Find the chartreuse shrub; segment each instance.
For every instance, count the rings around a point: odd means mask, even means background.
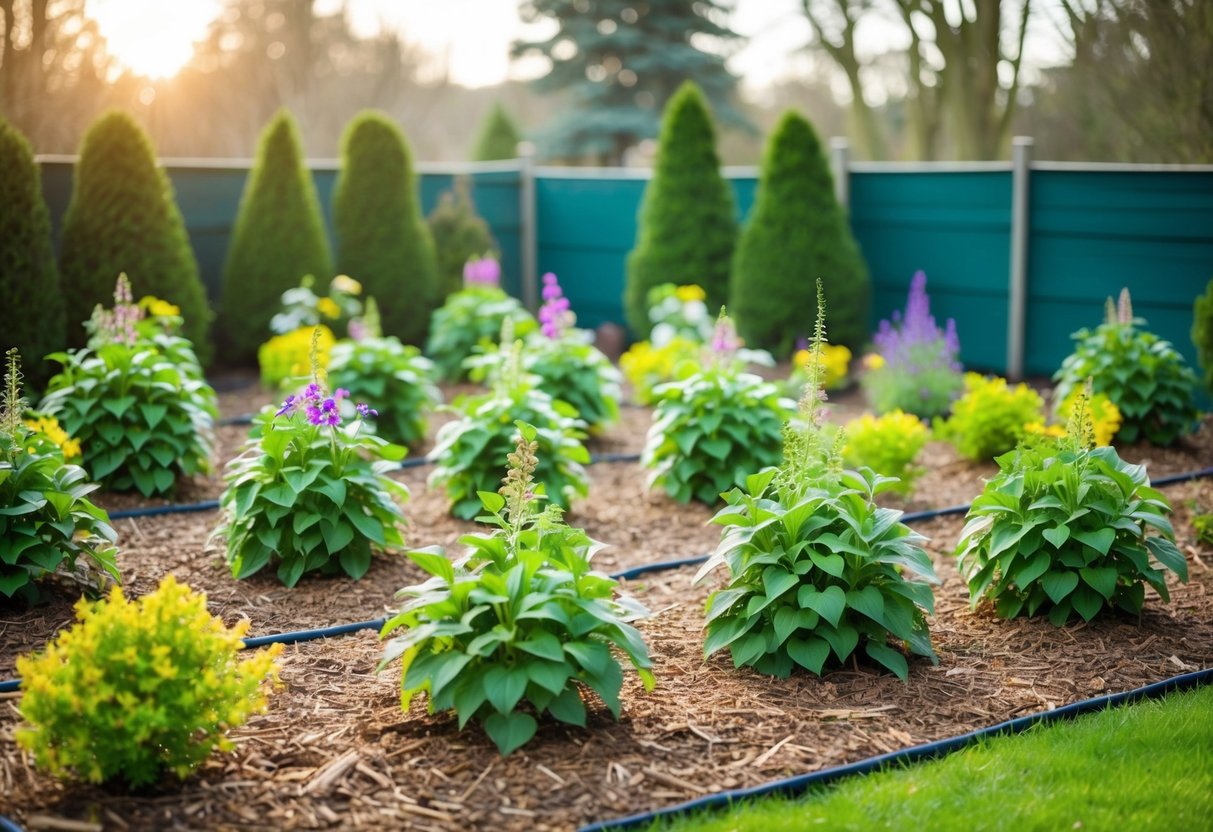
[[[1150,487],[1144,466],[1125,463],[1112,447],[1095,447],[1086,401],[1077,401],[1065,437],[1045,437],[1021,445],[1015,452],[998,457],[999,474],[989,482],[971,508],[956,551],[961,572],[967,579],[973,605],[989,599],[1000,617],[1032,616],[1047,610],[1050,621],[1060,627],[1075,613],[1089,621],[1106,606],[1139,615],[1148,583],[1166,601],[1169,597],[1162,567],[1187,580],[1186,560],[1175,546],[1171,523],[1166,516],[1172,510],[1163,495]]]
[[[743,351],[731,322],[722,309],[703,369],[687,378],[660,386],[653,392],[658,399],[641,457],[641,465],[648,470],[648,488],[661,487],[675,500],[685,503],[693,499],[713,506],[723,492],[745,481],[750,473],[777,463],[781,455],[781,427],[793,408],[793,403],[782,397],[779,387],[743,370],[747,351]]]
[[[424,344],[431,313],[440,303],[438,266],[434,241],[423,217],[410,149],[398,125],[386,114],[364,110],[351,121],[342,138],[342,163],[333,197],[333,216],[338,255],[338,270],[362,282],[368,294],[378,299],[383,332],[409,344]]]
[[[628,256],[624,303],[627,323],[638,338],[650,330],[648,294],[653,287],[673,281],[694,281],[705,290],[708,309],[716,309],[727,301],[729,272],[736,236],[733,192],[721,174],[711,116],[702,92],[689,80],[669,99],[663,119],[653,177],[646,188],[639,214],[636,246]]]
[[[848,384],[850,363],[853,355],[850,349],[844,346],[827,344],[823,346],[822,357],[824,371],[823,388],[828,391],[844,388]],[[789,380],[789,387],[798,394],[808,380],[807,369],[812,357],[811,351],[807,347],[796,350],[792,358],[792,370]]]
[[[592,345],[592,333],[574,328],[575,317],[555,275],[550,272],[543,277],[543,306],[539,309],[540,333],[532,333],[523,352],[523,369],[537,377],[539,389],[556,399],[570,404],[592,432],[597,432],[618,419],[618,406],[622,377],[606,356]],[[509,352],[498,349],[469,360],[473,379],[483,378],[485,374],[509,359]]]
[[[448,296],[443,306],[434,312],[425,351],[438,367],[442,378],[454,381],[466,376],[465,360],[473,355],[477,349],[486,350],[497,344],[506,323],[515,337],[524,338],[538,327],[535,319],[518,300],[506,294],[500,287],[500,266],[492,256],[487,254],[483,257],[471,259],[464,266],[464,288]]]
[[[306,274],[299,285],[284,292],[281,298],[281,310],[270,319],[270,330],[276,334],[258,348],[258,361],[262,384],[268,387],[299,386],[310,376],[312,364],[312,342],[316,340],[316,363],[320,371],[327,369],[330,352],[337,340],[333,329],[348,331],[351,337],[360,337],[366,329],[362,319],[361,284],[347,275],[338,275],[329,283],[328,294],[320,297],[314,289],[315,278]]]
[[[847,423],[845,427],[846,442],[841,452],[845,463],[854,468],[867,467],[882,476],[898,480],[886,486],[888,490],[908,495],[913,489],[914,482],[925,470],[914,463],[917,456],[931,437],[931,432],[923,422],[911,414],[896,410],[881,416],[875,416],[869,413]],[[829,369],[823,353],[823,371],[828,378]]]
[[[398,634],[388,642],[381,668],[400,657],[402,706],[406,711],[414,695],[426,693],[429,712],[455,709],[460,729],[475,718],[505,756],[531,739],[544,712],[561,722],[586,726],[586,690],[592,690],[618,719],[623,676],[619,655],[630,661],[648,691],[655,683],[646,645],[630,621],[648,614],[637,602],[616,594],[617,582],[590,567],[593,554],[601,547],[581,530],[567,527],[556,505],[538,510],[540,452],[539,429],[519,421],[519,434],[503,486],[496,492],[480,491],[481,521],[496,528],[490,533],[464,535],[469,554],[452,564],[440,548],[410,552],[408,556],[432,578],[398,593],[409,599],[398,615],[386,622],[381,635]]]
[[[304,326],[272,337],[258,348],[257,354],[261,383],[268,388],[288,387],[307,377],[310,371],[312,347],[314,340],[317,366],[322,370],[328,367],[330,354],[337,342],[333,331],[324,324],[311,327]]]
[[[441,194],[438,204],[426,219],[435,245],[438,268],[439,304],[463,287],[465,263],[497,249],[497,244],[486,221],[477,214],[467,178],[457,176],[451,190]]]
[[[1197,428],[1199,413],[1193,401],[1198,378],[1179,352],[1168,342],[1144,329],[1145,321],[1133,316],[1128,289],[1123,289],[1117,306],[1108,298],[1105,322],[1093,331],[1083,328],[1072,335],[1077,342],[1074,352],[1066,358],[1054,376],[1056,402],[1063,401],[1089,378],[1094,392],[1106,394],[1121,412],[1122,422],[1116,438],[1119,442],[1130,443],[1143,438],[1156,445],[1169,445]]]
[[[96,309],[91,326],[93,333],[89,348],[50,356],[62,365],[62,371],[52,378],[39,410],[57,419],[66,431],[81,443],[83,466],[94,480],[115,491],[137,490],[146,497],[173,492],[177,478],[209,472],[213,424],[217,416],[217,395],[203,379],[200,365],[188,341],[162,329],[164,318],[144,319],[144,310],[131,302],[130,285],[120,276],[115,293],[113,310]]]
[[[167,772],[184,779],[215,750],[228,751],[234,746],[226,734],[266,708],[266,681],[278,682],[275,659],[284,648],[278,643],[240,660],[247,618],[230,628],[206,610],[206,596],[176,582],[170,573],[156,590],[132,602],[115,586],[107,599],[92,603],[82,600],[76,606],[76,623],[56,637],[42,653],[17,659],[24,694],[18,707],[27,724],[17,731],[18,743],[33,753],[36,764],[57,776],[97,783],[116,781],[135,787],[156,783]]]
[[[333,264],[314,182],[304,163],[301,142],[295,122],[285,108],[274,117],[261,136],[254,165],[243,191],[225,263],[219,318],[222,351],[228,362],[250,364],[269,331],[269,324],[283,293],[298,285],[306,274],[326,281],[333,272]]]
[[[688,378],[699,370],[703,344],[682,336],[675,336],[661,346],[655,346],[649,341],[637,341],[619,359],[620,370],[631,385],[632,397],[639,405],[651,405],[656,399],[655,389],[666,382]]]
[[[1199,364],[1204,370],[1204,385],[1213,394],[1213,279],[1211,279],[1203,296],[1198,296],[1194,303],[1191,335],[1193,343],[1196,348]]]
[[[729,299],[740,333],[749,343],[786,357],[807,325],[804,310],[813,308],[814,284],[807,276],[822,275],[831,301],[832,333],[836,343],[857,348],[867,340],[870,284],[867,268],[850,228],[848,218],[837,199],[826,153],[813,126],[794,110],[785,113],[771,135],[765,151],[753,206],[740,234],[732,262]]]
[[[0,117],[0,227],[3,239],[0,251],[0,349],[15,347],[26,356],[26,381],[40,392],[51,373],[51,365],[43,361],[43,356],[66,347],[65,303],[51,242],[51,230],[48,209],[43,197],[40,175],[29,143],[17,129]]]
[[[749,665],[764,673],[786,678],[797,665],[820,675],[829,662],[844,662],[861,646],[867,656],[905,680],[909,666],[900,646],[936,662],[924,614],[933,612],[933,594],[928,584],[906,579],[905,571],[937,583],[930,560],[922,548],[923,537],[898,521],[902,512],[875,506],[874,496],[892,482],[865,468],[858,472],[844,470],[839,452],[842,436],[832,440],[822,426],[824,310],[820,297],[808,382],[800,403],[799,419],[786,427],[783,463],[747,476],[744,489],[732,489],[713,521],[725,527],[719,546],[697,575],[698,581],[723,564],[729,572],[728,584],[710,596],[706,608],[706,656],[728,647],[735,666]]]
[[[1089,411],[1091,428],[1095,446],[1110,445],[1120,426],[1122,419],[1119,410],[1104,393],[1088,395],[1084,388],[1075,388],[1062,402],[1056,413],[1064,423],[1068,423],[1073,413],[1073,408],[1079,399],[1085,401]],[[1066,424],[1036,422],[1026,425],[1027,436],[1040,435],[1058,438],[1066,435]]]
[[[472,519],[482,508],[477,492],[490,490],[497,479],[496,461],[507,456],[513,444],[513,421],[520,420],[535,426],[535,439],[541,456],[535,479],[545,488],[547,498],[555,505],[566,509],[574,498],[588,494],[588,474],[583,466],[589,462],[589,454],[583,444],[585,425],[571,405],[555,399],[537,387],[537,378],[525,371],[524,347],[521,341],[515,341],[506,359],[496,370],[488,393],[457,398],[450,408],[461,417],[446,423],[439,429],[430,458],[437,463],[429,478],[430,486],[445,486],[452,514],[463,519]]]
[[[1012,386],[1002,377],[984,377],[977,373],[966,373],[964,379],[964,393],[952,406],[951,414],[946,420],[937,422],[936,432],[939,437],[952,443],[961,455],[974,460],[988,459],[1012,449],[1029,431],[1029,425],[1040,423],[1044,420],[1044,402],[1040,395],[1028,385],[1022,383]]]
[[[405,519],[397,502],[408,500],[408,488],[387,476],[404,456],[407,449],[361,431],[363,419],[377,414],[365,404],[358,404],[352,421],[344,420],[340,408],[348,392],[338,388],[332,396],[316,380],[300,395],[290,395],[276,414],[263,413],[242,453],[230,462],[225,473],[226,488],[220,498],[223,519],[213,535],[226,537],[226,556],[234,577],[242,579],[276,563],[278,579],[292,588],[306,572],[344,573],[357,580],[365,574],[371,563],[372,545],[389,552],[402,548]]]
[[[514,159],[518,157],[518,145],[521,139],[517,126],[500,103],[495,103],[482,124],[472,157],[474,161],[490,161]]]
[[[950,318],[941,331],[930,312],[929,298],[926,293],[926,274],[921,271],[914,274],[904,314],[894,310],[892,321],[882,320],[874,339],[878,351],[865,359],[867,370],[861,377],[861,384],[873,409],[882,414],[899,409],[928,420],[945,414],[964,386],[963,371],[958,359],[960,347],[954,321]]]
[[[136,298],[149,294],[179,306],[184,334],[204,360],[211,356],[207,336],[211,315],[197,265],[167,174],[157,165],[151,141],[131,115],[113,110],[98,118],[85,134],[73,176],[73,192],[64,218],[61,235],[60,264],[71,346],[79,346],[84,341],[77,324],[88,319],[95,305],[106,299],[117,275],[124,271],[132,282]]]
[[[348,390],[351,397],[362,401],[381,414],[376,420],[376,432],[388,441],[408,446],[417,444],[425,438],[428,413],[442,403],[442,395],[435,383],[437,372],[434,364],[412,345],[404,345],[395,337],[383,337],[376,332],[377,326],[371,326],[372,333],[358,340],[345,340],[333,346],[328,365],[328,382],[333,388]],[[374,306],[371,300],[368,310]]]
[[[86,498],[98,486],[89,484],[84,469],[65,462],[65,453],[72,450],[71,441],[54,420],[41,417],[32,426],[22,418],[26,408],[21,393],[20,357],[15,347],[7,350],[4,386],[0,403],[0,601],[19,599],[32,602],[38,599],[36,580],[57,570],[73,574],[90,565],[101,568],[116,580],[120,577],[114,560],[116,535],[105,512]]]

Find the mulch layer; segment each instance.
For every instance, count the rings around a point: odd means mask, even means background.
[[[422,700],[400,711],[398,670],[374,673],[382,649],[375,631],[288,646],[282,657],[282,688],[266,712],[235,732],[237,751],[213,758],[183,782],[134,793],[61,783],[36,772],[14,742],[20,694],[0,694],[0,812],[31,829],[435,829],[559,830],[835,765],[950,736],[1105,693],[1130,689],[1213,664],[1213,551],[1196,543],[1190,514],[1213,509],[1213,479],[1168,486],[1180,548],[1188,557],[1191,580],[1186,586],[1172,580],[1169,605],[1149,591],[1141,620],[1115,614],[1057,629],[1044,620],[998,620],[987,607],[973,611],[951,555],[963,521],[958,515],[919,523],[941,580],[931,630],[940,665],[914,659],[907,684],[862,662],[814,676],[800,672],[783,681],[733,668],[726,654],[702,658],[702,605],[724,574],[692,586],[692,568],[652,574],[624,586],[655,614],[640,624],[652,654],[659,687],[648,695],[629,673],[619,723],[595,700],[586,730],[547,722],[528,745],[504,759],[478,727],[459,731],[452,715],[427,714]],[[306,579],[292,591],[278,584],[271,570],[238,583],[229,577],[220,550],[206,543],[218,515],[206,512],[118,520],[123,577],[132,596],[152,590],[167,572],[209,595],[211,610],[230,622],[246,617],[257,635],[379,618],[391,611],[395,591],[424,577],[405,557],[379,556],[364,579]],[[682,506],[646,490],[644,474],[634,462],[591,466],[591,496],[567,516],[609,546],[594,563],[603,571],[706,554],[720,538],[707,506]],[[946,444],[931,443],[924,454],[928,470],[910,500],[895,505],[910,511],[969,503],[996,467],[960,460]],[[0,679],[13,677],[16,655],[39,648],[72,618],[73,588],[51,586],[47,603],[23,611],[0,610]],[[451,519],[442,494],[426,490],[424,467],[399,472],[413,493],[407,506],[412,544],[457,547],[456,540],[476,525]],[[1198,434],[1174,448],[1125,447],[1121,456],[1147,465],[1152,478],[1213,465],[1213,419]],[[595,453],[639,451],[651,416],[648,409],[625,407],[620,423],[590,443]],[[224,416],[247,413],[273,397],[253,387],[221,394]],[[223,482],[215,475],[182,484],[177,502],[217,498]],[[217,458],[236,454],[248,429],[227,425],[217,430]],[[102,495],[100,502],[111,509],[158,504],[124,495]],[[853,392],[833,405],[840,420],[857,414],[862,402]]]

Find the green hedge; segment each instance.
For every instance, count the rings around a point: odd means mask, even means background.
[[[435,243],[439,275],[440,297],[443,301],[450,294],[463,288],[463,268],[470,257],[480,257],[490,252],[496,253],[498,248],[487,222],[477,213],[466,178],[461,177],[456,179],[452,190],[442,193],[438,204],[428,217],[427,222]]]

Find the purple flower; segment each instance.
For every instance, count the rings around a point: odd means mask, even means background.
[[[553,340],[560,338],[566,329],[574,323],[575,317],[571,311],[570,302],[564,297],[556,275],[549,272],[543,276],[544,287],[542,293],[545,302],[539,311],[538,316],[543,334]]]
[[[490,255],[486,254],[483,258],[470,258],[465,264],[463,273],[465,286],[487,286],[494,287],[500,284],[501,270],[498,261]]]
[[[288,395],[280,409],[276,412],[275,416],[282,416],[290,413],[294,411],[299,403],[299,398],[294,395]]]
[[[350,396],[350,390],[343,388],[337,388],[334,394],[334,398],[339,401]]]
[[[712,351],[723,357],[729,357],[741,347],[741,342],[738,336],[734,325],[729,317],[722,311],[716,323],[711,344]]]
[[[873,340],[887,367],[895,371],[915,373],[939,367],[945,367],[959,371],[961,367],[958,357],[960,347],[954,319],[948,319],[944,330],[940,329],[930,311],[929,299],[926,292],[926,274],[920,270],[913,277],[904,314],[896,310],[892,313],[892,321],[882,320]]]
[[[378,411],[370,407],[364,403],[357,403],[356,409],[360,416],[364,418],[371,417],[378,417]]]

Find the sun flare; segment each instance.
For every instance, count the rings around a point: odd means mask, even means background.
[[[168,78],[180,71],[193,55],[195,43],[204,37],[208,26],[220,11],[218,0],[96,0],[87,6],[88,13],[96,22],[110,52],[120,64],[136,74],[155,79]]]

